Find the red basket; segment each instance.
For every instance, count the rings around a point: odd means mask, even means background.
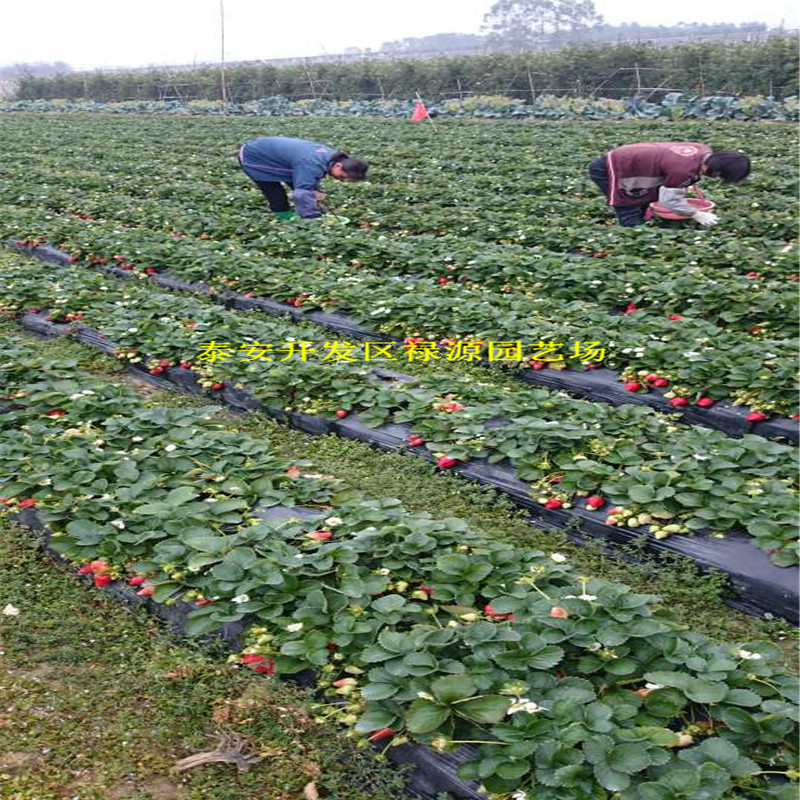
[[[689,191],[694,193],[696,197],[687,198],[687,202],[694,208],[699,211],[710,211],[715,207],[715,203],[707,199],[702,191],[698,188],[694,187],[690,187]],[[659,204],[658,202],[652,202],[650,208],[654,214],[663,219],[672,220],[686,220],[691,218],[691,217],[676,213]]]

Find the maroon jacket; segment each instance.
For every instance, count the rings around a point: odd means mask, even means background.
[[[625,145],[606,153],[609,176],[609,191],[608,202],[612,205],[644,205],[659,200],[659,187],[674,188],[686,188],[700,179],[705,161],[712,152],[711,147],[695,142],[652,142]]]

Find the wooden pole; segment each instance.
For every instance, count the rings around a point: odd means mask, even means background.
[[[228,99],[225,70],[225,34],[224,11],[224,0],[219,0],[220,22],[220,70],[221,92],[223,105],[223,109],[227,110]]]

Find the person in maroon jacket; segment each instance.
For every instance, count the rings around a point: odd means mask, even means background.
[[[706,175],[731,183],[743,180],[750,172],[750,159],[742,153],[729,151],[714,151],[706,145],[694,142],[652,142],[625,145],[610,151],[591,162],[589,176],[606,196],[609,204],[613,207],[620,226],[631,227],[645,223],[649,203],[656,201],[671,211],[693,219],[704,227],[717,224],[718,218],[714,213],[697,210],[687,202],[687,188]]]

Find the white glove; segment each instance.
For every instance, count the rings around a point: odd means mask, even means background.
[[[693,219],[701,225],[705,227],[713,226],[718,223],[719,217],[713,213],[701,211],[696,211],[692,216]]]

